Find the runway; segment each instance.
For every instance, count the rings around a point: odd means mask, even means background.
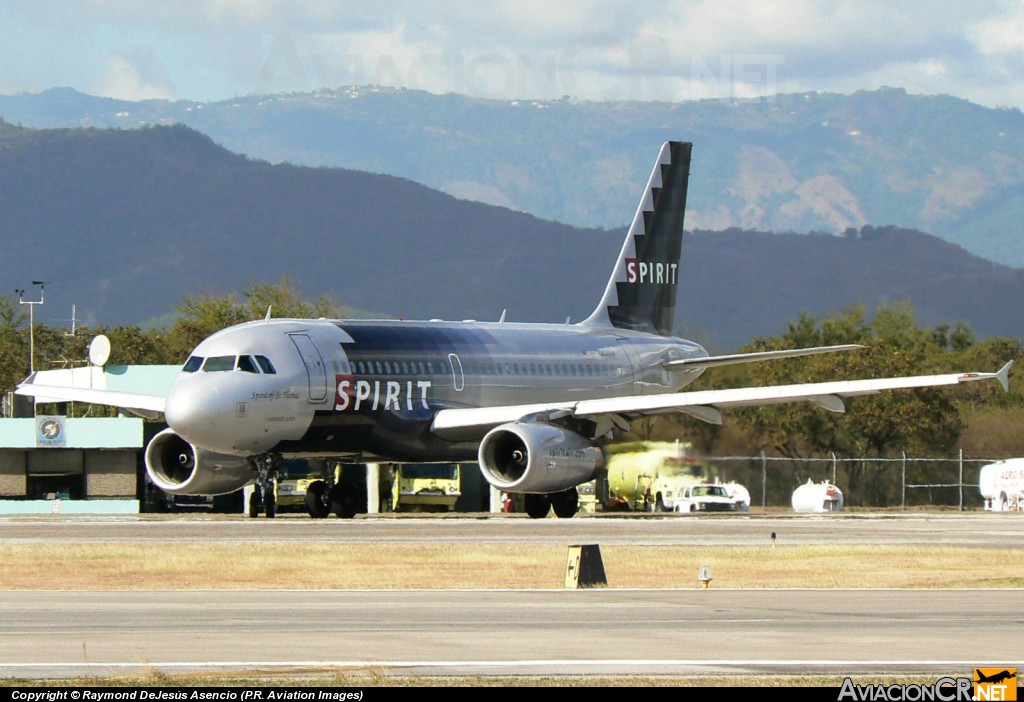
[[[565,520],[556,519],[532,520],[523,515],[470,515],[422,517],[407,515],[364,515],[352,520],[334,519],[316,520],[294,513],[271,520],[222,515],[61,516],[57,515],[0,517],[0,543],[27,543],[60,539],[88,542],[187,542],[246,543],[252,541],[342,543],[487,543],[554,544],[597,543],[604,545],[714,545],[747,546],[767,544],[774,533],[779,545],[835,544],[978,547],[1024,549],[1024,515],[1007,513],[952,513],[908,514],[867,512],[823,515],[769,514],[725,515],[637,515],[624,517],[586,516]]]
[[[419,675],[774,673],[964,672],[978,665],[1014,665],[1020,661],[1024,591],[732,590],[601,590],[525,591],[373,591],[5,592],[0,595],[0,677],[81,676],[219,669],[317,669],[326,667]]]
[[[974,666],[1016,666],[1024,663],[1024,590],[750,590],[682,589],[326,591],[136,591],[126,582],[124,592],[0,591],[0,677],[107,676],[156,671],[265,669],[303,671],[341,668],[381,675],[561,675],[783,673],[871,674],[876,673],[969,674]],[[1019,559],[1024,537],[1023,515],[957,515],[802,518],[782,517],[532,520],[510,518],[472,519],[243,520],[238,518],[146,519],[37,518],[0,521],[0,543],[29,543],[52,539],[92,541],[227,541],[240,544],[256,540],[397,541],[524,541],[538,543],[763,544],[774,530],[780,543],[883,543],[1005,547],[1009,559]],[[49,588],[60,581],[60,564],[55,562]]]

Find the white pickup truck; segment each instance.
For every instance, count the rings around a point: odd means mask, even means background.
[[[737,511],[737,501],[731,497],[725,486],[716,484],[698,484],[680,488],[675,499],[675,511],[692,513],[703,512],[732,512]]]

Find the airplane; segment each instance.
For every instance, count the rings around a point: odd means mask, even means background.
[[[989,676],[982,674],[977,668],[976,671],[977,679],[973,682],[980,683],[995,683],[997,684],[1009,679],[1016,677],[1016,672],[1011,673],[1009,670],[1004,670]]]
[[[577,324],[521,323],[499,322],[294,319],[267,318],[226,328],[203,340],[189,356],[165,397],[46,385],[38,373],[29,376],[15,391],[41,401],[77,401],[113,405],[150,418],[163,414],[168,427],[147,444],[144,461],[153,484],[171,494],[210,495],[229,493],[254,483],[266,491],[284,458],[329,459],[340,462],[478,462],[485,480],[500,491],[523,494],[531,517],[572,517],[578,510],[577,485],[593,480],[604,468],[603,446],[616,428],[626,430],[633,419],[677,411],[711,423],[721,423],[723,409],[808,400],[831,412],[844,412],[843,398],[901,388],[919,388],[996,378],[1007,390],[1010,362],[996,373],[978,372],[687,392],[681,390],[709,367],[857,349],[856,344],[713,356],[697,343],[671,336],[678,284],[681,278],[680,259],[692,142],[664,142],[601,299],[591,315]],[[311,485],[305,499],[312,517],[353,517],[359,507],[355,489],[324,470],[324,479]]]

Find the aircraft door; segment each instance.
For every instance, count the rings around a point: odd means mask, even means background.
[[[295,345],[305,366],[308,378],[309,398],[309,403],[322,403],[327,399],[328,389],[328,384],[326,366],[318,349],[312,339],[304,334],[288,334]]]
[[[621,355],[619,359],[623,369],[623,374],[619,378],[619,383],[628,383],[632,386],[631,394],[636,395],[640,394],[640,389],[639,385],[636,381],[640,368],[640,360],[636,352],[632,347],[628,339],[622,339],[618,339],[619,349]]]
[[[465,383],[463,368],[460,360],[457,354],[452,353],[448,356],[453,377],[453,384],[454,390],[460,392],[464,389]]]

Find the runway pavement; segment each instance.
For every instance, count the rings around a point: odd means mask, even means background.
[[[592,590],[528,591],[374,591],[0,592],[0,677],[81,676],[219,669],[317,669],[326,667],[421,675],[774,673],[963,672],[966,676],[974,666],[1014,666],[1020,664],[1024,591],[734,590]]]
[[[880,544],[976,547],[1024,549],[1024,515],[1012,513],[956,513],[908,514],[870,512],[821,515],[771,514],[724,515],[647,515],[534,520],[522,515],[471,515],[423,517],[408,515],[361,516],[351,520],[331,519],[317,520],[295,513],[274,519],[248,519],[231,515],[120,515],[99,517],[58,515],[0,517],[0,543],[26,543],[56,539],[71,539],[90,542],[248,542],[253,540],[340,543],[535,543],[540,544],[599,543],[603,545],[758,545],[767,543],[774,532],[779,544]]]
[[[273,668],[299,671],[326,667],[418,675],[778,673],[817,672],[852,675],[883,672],[970,673],[972,667],[1024,665],[1024,590],[675,590],[387,591],[134,591],[128,582],[122,592],[0,591],[0,677],[102,676],[152,671]],[[510,540],[535,543],[764,544],[773,530],[781,543],[873,543],[1005,547],[1008,558],[1019,559],[1024,537],[1024,515],[963,514],[778,517],[534,520],[513,518],[447,519],[374,518],[350,520],[202,518],[24,518],[0,520],[0,543],[29,543],[55,539],[138,541],[213,541],[294,540],[428,542]]]

